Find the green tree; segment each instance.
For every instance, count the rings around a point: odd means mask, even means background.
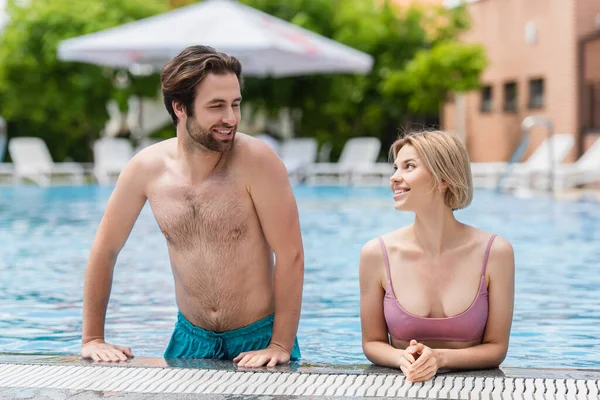
[[[334,156],[338,154],[347,138],[354,136],[377,136],[383,139],[384,151],[395,137],[398,129],[410,121],[435,119],[448,92],[472,90],[479,85],[479,77],[486,65],[484,49],[477,45],[461,43],[458,37],[469,28],[469,18],[464,8],[422,7],[399,8],[384,0],[239,0],[246,4],[372,55],[375,61],[372,72],[367,75],[334,74],[275,79],[248,78],[244,98],[274,116],[282,106],[300,110],[303,115],[296,129],[298,136],[315,136],[320,142],[329,141],[334,145]],[[61,40],[111,27],[196,2],[192,0],[81,0],[72,3],[59,0],[39,0],[28,2],[9,0],[10,22],[0,40],[0,112],[8,121],[11,135],[31,135],[44,137],[57,161],[68,155],[79,161],[90,160],[90,145],[108,119],[104,104],[113,97],[124,104],[130,93],[153,96],[159,85],[157,74],[147,78],[131,77],[132,84],[127,90],[115,90],[113,82],[116,71],[82,63],[70,63],[56,60],[56,47]]]
[[[333,144],[334,154],[338,154],[347,138],[354,136],[378,136],[384,141],[384,152],[397,135],[397,130],[410,121],[435,121],[441,107],[449,92],[475,89],[479,84],[479,77],[488,63],[483,49],[480,45],[462,43],[459,39],[461,34],[469,29],[470,23],[467,11],[462,7],[450,9],[432,6],[414,6],[403,8],[393,5],[388,1],[356,0],[240,0],[246,4],[372,55],[375,61],[372,72],[365,76],[336,74],[276,79],[247,79],[246,98],[273,114],[281,107],[290,107],[302,110],[301,124],[296,128],[299,136],[316,136],[320,142],[329,141]]]
[[[57,59],[57,46],[61,40],[98,31],[146,17],[168,10],[168,2],[164,0],[80,0],[74,1],[52,0],[19,1],[9,0],[7,10],[10,20],[0,36],[0,112],[9,123],[9,136],[41,136],[47,143],[55,160],[60,161],[69,156],[78,161],[91,160],[91,143],[97,137],[108,117],[105,105],[112,97],[123,104],[131,93],[155,95],[159,84],[157,75],[143,78],[130,76],[131,86],[127,89],[116,90],[112,82],[117,71],[88,64],[62,61]]]

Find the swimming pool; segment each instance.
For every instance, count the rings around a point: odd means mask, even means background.
[[[456,214],[460,220],[505,237],[514,244],[516,259],[516,305],[509,353],[503,365],[522,367],[599,368],[600,353],[600,204],[590,201],[575,202],[557,201],[548,198],[520,199],[485,191],[476,191],[473,206]],[[87,255],[112,187],[85,186],[41,189],[34,187],[0,187],[0,352],[37,353],[78,353],[80,344],[82,286]],[[295,191],[299,206],[305,249],[305,289],[299,336],[304,361],[318,363],[368,363],[361,350],[358,284],[358,256],[363,243],[374,237],[411,222],[411,215],[394,211],[390,194],[386,188],[333,188],[296,186]],[[137,356],[161,356],[168,342],[176,316],[173,286],[165,242],[147,206],[143,211],[117,263],[107,319],[107,341],[131,346]]]

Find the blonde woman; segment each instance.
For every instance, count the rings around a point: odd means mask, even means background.
[[[444,132],[434,131],[407,134],[392,144],[395,172],[389,181],[396,210],[413,212],[416,216],[412,224],[371,240],[363,247],[360,257],[360,307],[363,351],[368,359],[377,365],[401,369],[408,381],[415,382],[429,380],[441,369],[472,369],[499,367],[507,353],[513,313],[514,291],[514,256],[511,244],[505,239],[457,221],[453,211],[467,207],[471,203],[473,192],[469,158],[466,149],[458,139]]]

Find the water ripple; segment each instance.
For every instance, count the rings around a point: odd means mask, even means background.
[[[509,351],[505,365],[525,367],[566,367],[597,368],[600,357],[600,297],[597,289],[600,285],[600,206],[592,201],[562,202],[544,198],[524,200],[482,191],[477,193],[472,207],[457,213],[459,219],[509,239],[514,246],[517,263],[515,311]],[[112,188],[90,186],[77,188],[60,187],[45,189],[32,187],[0,188],[0,352],[78,353],[80,343],[83,276],[90,246]],[[394,211],[387,189],[319,188],[296,187],[305,247],[306,272],[302,316],[299,331],[303,359],[315,362],[366,363],[361,347],[358,288],[358,256],[365,241],[411,222],[411,216]],[[174,291],[166,244],[147,206],[142,212],[117,263],[107,318],[106,335],[110,341],[130,345],[137,355],[161,356],[168,342],[176,317]]]

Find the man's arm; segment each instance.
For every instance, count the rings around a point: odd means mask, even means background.
[[[276,257],[274,280],[275,311],[273,333],[269,348],[264,351],[247,353],[233,360],[241,366],[260,366],[266,364],[270,366],[289,361],[296,336],[300,318],[304,275],[304,255],[297,206],[285,166],[279,157],[270,148],[262,144],[254,145],[251,152],[253,167],[251,175],[252,180],[248,189],[252,199],[265,236]]]
[[[85,274],[83,304],[82,341],[81,357],[91,358],[97,361],[115,361],[126,359],[125,355],[133,356],[128,348],[114,346],[104,343],[104,335],[105,317],[112,284],[113,270],[119,253],[125,243],[146,200],[144,180],[148,173],[143,169],[142,154],[138,154],[127,165],[120,174],[114,190],[109,200],[103,217],[100,223],[91,249]]]

